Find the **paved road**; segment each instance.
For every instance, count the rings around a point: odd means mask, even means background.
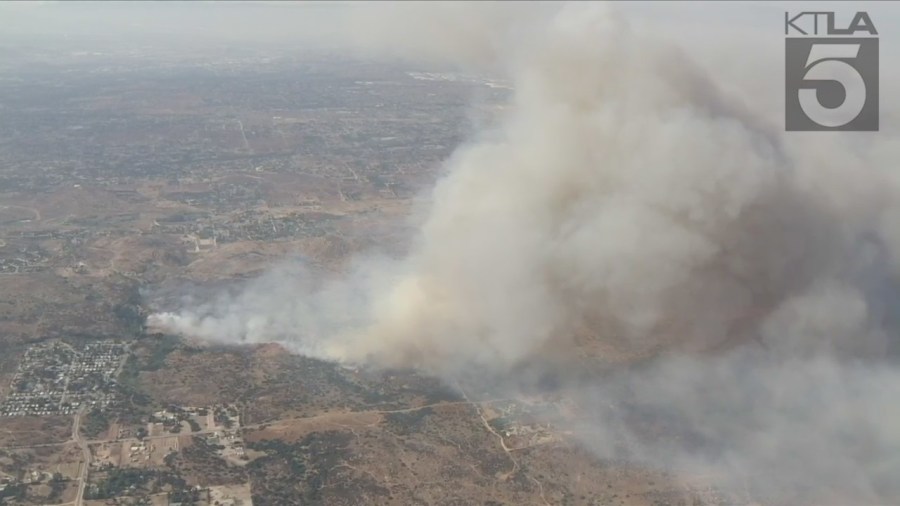
[[[91,458],[89,448],[86,441],[81,437],[79,429],[82,417],[86,408],[82,406],[76,414],[73,426],[72,440],[77,443],[82,452],[84,462],[81,468],[79,478],[79,486],[74,504],[77,506],[82,506],[84,493],[87,482],[87,476]]]

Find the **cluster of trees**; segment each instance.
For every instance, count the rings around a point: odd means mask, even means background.
[[[198,432],[202,430],[201,426],[193,417],[190,413],[175,405],[170,405],[165,410],[175,416],[173,418],[165,417],[160,418],[152,414],[149,418],[149,422],[154,423],[162,423],[165,429],[173,433],[180,433],[182,428],[182,422],[186,421],[190,427],[192,432]]]
[[[21,484],[15,484],[7,485],[0,493],[0,503],[5,504],[10,500],[17,501],[24,501],[26,498],[28,486],[20,483]]]
[[[201,484],[213,486],[247,482],[248,477],[244,467],[229,464],[220,457],[218,452],[226,447],[216,444],[211,444],[204,436],[193,436],[191,445],[184,448],[181,453],[181,457],[174,457],[166,463],[173,468],[182,469],[184,473],[194,475],[202,475],[204,480]]]
[[[127,330],[137,335],[142,334],[145,328],[146,316],[141,307],[140,285],[136,282],[131,282],[126,289],[124,300],[113,307],[113,313]]]
[[[214,413],[214,417],[215,423],[222,426],[226,429],[230,429],[234,426],[234,422],[231,419],[232,416],[236,416],[237,414],[234,410],[230,409],[216,408]]]
[[[389,413],[386,417],[386,425],[387,429],[396,434],[401,435],[409,435],[409,434],[422,431],[426,422],[427,417],[433,414],[433,409],[429,407],[407,412],[393,413]]]
[[[49,482],[51,490],[47,498],[48,502],[57,502],[61,497],[67,486],[67,481],[63,475],[57,472],[53,474],[53,476]]]
[[[252,449],[265,452],[266,456],[255,459],[246,466],[253,478],[254,490],[252,498],[254,505],[260,506],[290,504],[322,504],[325,500],[322,494],[322,489],[331,476],[336,466],[351,456],[347,448],[353,437],[350,433],[336,431],[325,431],[310,434],[297,443],[286,443],[280,440],[263,440],[247,444]]]
[[[108,471],[106,479],[87,488],[85,492],[85,498],[90,499],[108,499],[128,493],[132,493],[137,490],[144,489],[147,484],[155,478],[155,471],[129,468],[113,468]]]
[[[197,493],[176,473],[169,471],[165,471],[131,468],[113,468],[108,470],[106,478],[102,481],[91,486],[85,491],[85,498],[102,500],[123,496],[148,495],[162,492],[165,487],[169,489],[170,501],[174,495],[183,500],[174,500],[170,502],[181,502],[188,504],[197,499]]]
[[[87,438],[92,439],[96,438],[101,434],[109,430],[110,422],[109,416],[100,409],[98,408],[94,408],[85,415],[82,426],[81,424],[81,431]]]
[[[38,497],[30,496],[29,491],[29,485],[21,482],[17,483],[7,484],[0,492],[0,504],[15,503],[25,502],[34,503],[38,500],[42,503],[48,502],[51,503],[58,502],[67,487],[67,479],[61,474],[56,472],[46,484],[50,486],[50,493],[45,497]]]

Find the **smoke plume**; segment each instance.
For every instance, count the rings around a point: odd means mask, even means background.
[[[604,458],[627,457],[690,470],[720,470],[724,483],[777,502],[885,503],[900,499],[900,426],[897,322],[900,231],[897,188],[888,171],[897,146],[835,134],[792,138],[767,116],[754,112],[753,97],[731,94],[676,47],[631,27],[607,5],[583,4],[538,7],[539,15],[508,16],[509,7],[433,6],[425,22],[415,24],[420,5],[356,33],[358,38],[390,36],[383,47],[399,55],[403,28],[412,25],[422,41],[412,58],[436,57],[502,72],[515,84],[511,110],[500,125],[459,148],[446,163],[446,174],[433,189],[430,211],[408,256],[400,260],[359,258],[342,279],[318,279],[295,263],[278,269],[232,294],[151,318],[151,324],[185,334],[230,343],[277,341],[300,353],[344,362],[416,367],[449,377],[473,365],[502,376],[538,360],[622,365],[600,379],[562,379],[566,389],[585,406],[592,436],[584,443]],[[648,419],[667,426],[665,438],[645,428]]]

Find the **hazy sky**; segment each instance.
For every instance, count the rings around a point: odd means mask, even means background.
[[[90,36],[126,42],[148,36],[161,38],[185,36],[226,41],[280,41],[287,42],[323,38],[341,34],[346,28],[347,15],[357,11],[390,8],[390,2],[234,2],[62,2],[35,1],[0,3],[0,41],[23,35],[39,35],[57,38]],[[900,4],[885,2],[685,2],[632,2],[616,4],[618,9],[663,26],[689,28],[694,32],[691,36],[708,40],[726,30],[733,38],[747,31],[757,31],[777,39],[783,34],[783,10],[802,10],[869,11],[881,33],[883,44],[895,44],[900,38],[899,31],[890,27],[900,27]]]

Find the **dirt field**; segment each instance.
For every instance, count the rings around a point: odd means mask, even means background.
[[[244,439],[247,443],[268,439],[276,439],[284,441],[297,441],[310,433],[329,430],[347,430],[362,429],[377,426],[382,420],[382,414],[369,412],[357,412],[339,413],[328,413],[318,416],[300,419],[287,420],[261,425],[255,430],[248,428],[244,430]]]
[[[73,420],[71,416],[46,416],[40,417],[24,416],[22,417],[8,417],[0,418],[0,447],[30,446],[65,442],[70,440]]]
[[[52,493],[52,488],[47,484],[32,485],[28,487],[27,496],[32,504],[40,504],[48,506],[58,504],[60,505],[73,502],[76,497],[78,489],[77,482],[71,481],[64,484],[63,489],[55,497],[51,499]]]
[[[104,506],[132,504],[134,499],[125,497],[117,500],[87,500],[83,502],[83,506]],[[169,506],[167,494],[156,494],[148,497],[149,501],[148,506]]]
[[[113,440],[117,439],[120,431],[120,426],[118,422],[111,422],[109,428],[106,432],[106,439]]]
[[[147,423],[147,432],[150,437],[155,437],[163,435],[167,432],[164,427],[162,423]]]
[[[0,449],[0,474],[14,474],[20,471],[34,471],[53,474],[60,473],[65,479],[73,479],[79,476],[80,469],[83,464],[82,453],[76,444],[69,444],[17,449]]]
[[[170,453],[179,449],[179,442],[180,436],[175,436],[171,437],[150,440],[148,447],[151,449],[149,463],[154,466],[160,466],[164,465],[164,458]]]
[[[599,504],[615,506],[635,506],[735,504],[696,484],[690,485],[677,477],[645,469],[635,469],[597,460],[560,434],[540,444],[521,449],[508,437],[503,442],[487,428],[474,407],[465,403],[446,403],[433,407],[392,412],[328,413],[303,419],[283,420],[246,429],[244,437],[249,446],[264,447],[270,441],[299,445],[282,451],[281,458],[293,458],[304,451],[328,456],[328,467],[313,471],[324,480],[319,489],[326,504],[479,504],[493,501],[498,504],[542,505],[557,504]],[[276,478],[283,470],[278,461],[249,450],[247,455],[259,463],[251,467],[251,483],[261,491],[286,486]],[[299,497],[310,491],[297,484],[286,495]],[[314,466],[314,460],[305,465]]]
[[[238,485],[216,486],[209,488],[209,505],[228,506],[252,506],[251,491],[249,483]]]
[[[113,443],[102,443],[90,445],[92,457],[92,461],[96,462],[101,465],[110,464],[117,467],[123,464],[122,455],[124,446],[127,460],[128,442],[115,442]]]
[[[178,436],[146,440],[143,446],[135,439],[118,442],[91,444],[93,460],[102,464],[108,463],[118,467],[159,467],[164,466],[164,459],[171,451],[179,449]]]

